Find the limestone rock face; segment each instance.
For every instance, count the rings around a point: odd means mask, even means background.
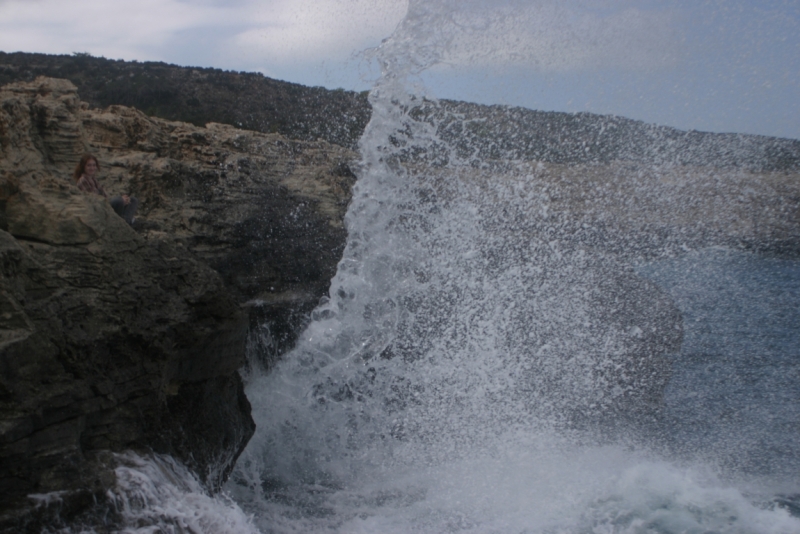
[[[290,343],[290,330],[324,293],[344,245],[343,217],[353,178],[348,166],[354,154],[326,143],[306,143],[214,125],[202,128],[150,118],[129,108],[87,109],[70,82],[44,78],[0,88],[0,427],[0,524],[18,528],[15,518],[31,504],[26,495],[62,491],[63,508],[79,510],[114,479],[107,451],[135,450],[170,453],[184,462],[212,489],[219,487],[255,428],[238,370],[243,367],[249,322],[257,317],[274,316],[273,344]],[[80,192],[70,178],[76,162],[85,151],[96,155],[100,163],[99,180],[110,194],[130,193],[140,199],[139,220],[132,228],[116,215],[105,198]]]

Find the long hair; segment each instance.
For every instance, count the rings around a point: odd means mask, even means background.
[[[94,155],[90,154],[84,154],[74,170],[73,178],[76,183],[85,172],[85,167],[88,161],[94,160],[97,165],[99,171],[100,167],[97,159]]]

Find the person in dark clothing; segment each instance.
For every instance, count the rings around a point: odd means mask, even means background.
[[[100,167],[97,158],[91,154],[86,154],[81,159],[75,169],[73,177],[79,189],[83,192],[97,194],[107,199],[116,213],[121,217],[129,224],[133,224],[135,220],[135,216],[138,206],[138,200],[134,197],[127,195],[116,196],[109,199],[108,195],[104,189],[98,182],[95,176]]]

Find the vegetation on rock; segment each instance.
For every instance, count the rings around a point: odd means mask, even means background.
[[[372,113],[366,93],[311,87],[271,79],[259,74],[179,66],[156,62],[130,62],[94,57],[87,54],[57,55],[0,52],[0,85],[17,81],[31,81],[40,75],[69,79],[77,86],[82,98],[95,108],[117,104],[134,107],[152,116],[191,123],[200,126],[213,121],[264,133],[279,133],[298,140],[323,140],[354,149]],[[800,141],[734,133],[724,134],[680,130],[619,117],[593,114],[536,111],[517,107],[484,105],[443,100],[436,104],[422,108],[420,120],[437,118],[440,139],[455,144],[457,156],[469,160],[531,160],[558,163],[607,163],[613,161],[630,161],[647,164],[704,165],[747,168],[753,170],[800,170]]]

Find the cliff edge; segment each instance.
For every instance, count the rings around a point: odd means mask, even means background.
[[[205,128],[148,117],[133,109],[117,106],[99,110],[82,103],[72,82],[40,77],[33,82],[10,84],[0,89],[0,427],[0,527],[14,532],[34,528],[37,515],[75,516],[101,498],[114,479],[115,452],[129,450],[172,454],[192,469],[211,491],[221,485],[255,428],[238,370],[244,365],[250,324],[271,316],[276,327],[261,338],[262,351],[291,341],[292,331],[325,292],[344,245],[343,217],[354,177],[348,166],[354,154],[333,144],[296,142],[276,134],[256,134],[213,123]],[[70,178],[78,158],[88,151],[100,160],[100,181],[111,194],[130,193],[140,199],[139,219],[132,228],[117,216],[104,198],[80,192]]]

